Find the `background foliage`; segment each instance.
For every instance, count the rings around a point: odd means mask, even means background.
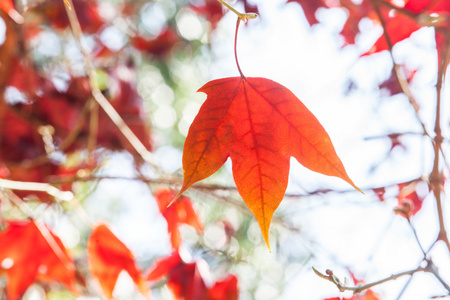
[[[271,78],[290,88],[321,121],[331,138],[352,179],[366,194],[360,195],[339,181],[309,172],[292,160],[288,190],[272,221],[270,254],[255,220],[236,191],[229,161],[218,173],[194,186],[173,206],[166,207],[182,184],[181,152],[188,129],[206,96],[195,91],[211,79],[238,75],[232,52],[236,17],[216,1],[106,1],[80,0],[68,1],[71,11],[63,0],[1,1],[0,6],[0,174],[0,299],[71,299],[91,296],[122,299],[150,297],[157,299],[339,299],[422,299],[449,295],[450,270],[446,184],[449,170],[446,158],[449,123],[447,67],[450,55],[450,6],[448,1],[325,0],[259,1],[240,0],[232,4],[237,10],[260,14],[240,29],[238,52],[245,75]]]

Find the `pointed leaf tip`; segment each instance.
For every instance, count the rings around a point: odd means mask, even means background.
[[[258,221],[265,241],[270,250],[269,229],[273,214],[283,199],[288,184],[290,157],[294,157],[306,168],[325,175],[338,177],[346,181],[358,191],[362,192],[350,179],[326,131],[317,119],[308,109],[290,90],[276,82],[265,78],[252,78],[232,77],[210,81],[198,90],[207,94],[207,98],[189,129],[183,152],[183,167],[184,175],[183,186],[175,199],[193,184],[214,174],[230,156],[232,163],[233,176],[239,193]]]
[[[170,202],[167,206],[167,208],[168,208],[181,197],[186,189],[182,189],[184,188],[180,189],[180,190]]]

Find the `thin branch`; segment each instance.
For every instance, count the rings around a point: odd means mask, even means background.
[[[99,106],[97,102],[92,99],[91,99],[89,100],[88,100],[90,108],[89,130],[89,134],[87,146],[88,152],[90,154],[94,152],[96,146],[98,133],[99,119]],[[92,159],[91,154],[88,159]]]
[[[407,97],[411,105],[414,109],[416,118],[420,124],[423,130],[424,134],[430,138],[435,147],[435,140],[431,136],[426,128],[425,124],[421,119],[419,114],[420,106],[411,91],[409,84],[405,75],[400,65],[396,64],[393,54],[393,44],[388,34],[385,20],[382,17],[379,7],[381,5],[387,6],[387,7],[410,17],[415,20],[419,24],[421,24],[421,15],[417,15],[395,6],[385,1],[375,0],[371,0],[381,25],[383,29],[383,34],[386,40],[388,47],[389,53],[391,57],[393,63],[393,67],[394,73],[402,91]],[[438,149],[439,149],[446,165],[450,170],[450,165],[440,144]],[[439,67],[439,73],[443,73],[440,75],[445,75],[446,68],[441,68],[441,64]],[[433,26],[433,22],[429,22],[421,25],[428,26]],[[448,60],[444,57],[443,62]],[[444,54],[449,54],[446,50]],[[444,77],[438,75],[438,81],[440,77]],[[439,30],[439,28],[435,28],[435,30]],[[447,34],[445,31],[443,34]],[[447,41],[448,44],[448,38]]]
[[[16,195],[8,189],[6,189],[2,187],[0,187],[0,198],[5,198],[7,199],[18,208],[20,209],[25,216],[31,219],[34,219],[34,211]]]
[[[373,5],[383,28],[384,36],[387,42],[388,47],[394,66],[394,70],[398,81],[402,90],[408,98],[411,105],[414,109],[416,118],[423,128],[424,134],[430,137],[433,145],[435,157],[433,165],[433,169],[430,175],[430,182],[434,192],[437,206],[439,221],[440,232],[437,240],[443,240],[450,252],[450,242],[448,238],[445,226],[441,200],[441,177],[439,167],[439,161],[440,153],[444,154],[441,147],[443,139],[440,126],[441,100],[442,81],[445,68],[441,67],[439,68],[438,81],[436,85],[437,96],[435,129],[435,138],[433,139],[427,130],[419,115],[419,105],[412,94],[405,76],[400,66],[395,63],[392,50],[393,44],[388,34],[385,21],[382,17],[379,7],[380,3],[385,1],[372,0]],[[446,55],[448,51],[444,51],[444,55]],[[446,61],[445,56],[442,60]]]
[[[335,276],[331,270],[326,270],[326,274],[323,274],[313,267],[312,268],[316,275],[333,283],[336,285],[340,292],[347,291],[353,291],[354,293],[358,293],[371,288],[377,285],[393,280],[395,280],[400,277],[408,275],[412,276],[417,272],[429,271],[425,268],[419,266],[418,268],[411,270],[398,273],[377,281],[370,283],[362,285],[356,286],[348,286],[344,284]]]
[[[400,299],[412,281],[413,277],[411,276],[407,281],[402,288],[400,292],[397,296],[396,300],[400,300]]]
[[[87,73],[89,77],[92,94],[95,100],[105,112],[115,125],[141,157],[145,161],[151,165],[157,170],[161,170],[157,165],[152,155],[124,121],[111,104],[102,93],[98,85],[97,74],[96,74],[94,65],[92,60],[82,41],[82,31],[73,5],[72,0],[67,0],[71,8],[65,6],[71,27],[76,40],[85,61]]]
[[[388,34],[385,20],[384,20],[380,11],[379,5],[385,1],[371,0],[381,25],[383,29],[383,34],[386,40],[388,47],[389,52],[393,63],[393,67],[394,73],[403,93],[406,95],[411,105],[414,109],[416,118],[420,124],[422,128],[425,135],[431,137],[427,130],[425,125],[422,121],[419,114],[420,107],[410,89],[409,84],[405,75],[400,65],[396,64],[393,54],[392,50],[393,48],[393,44]]]
[[[44,192],[53,197],[62,201],[69,201],[74,198],[74,194],[69,191],[62,191],[51,185],[46,183],[30,182],[16,181],[4,179],[0,179],[0,188],[10,189],[14,190],[31,191]]]
[[[60,190],[53,186],[47,183],[27,182],[16,181],[3,179],[0,179],[0,192],[7,196],[9,200],[15,204],[26,216],[30,218],[35,219],[36,217],[33,210],[27,205],[17,196],[13,193],[7,190],[14,190],[31,191],[44,192],[58,200],[65,201],[69,202],[74,208],[76,212],[80,218],[88,227],[92,227],[93,223],[90,219],[88,215],[83,208],[79,203],[77,199],[72,192],[68,191],[64,191]]]
[[[450,296],[450,288],[449,284],[446,283],[440,275],[437,268],[434,263],[431,259],[425,261],[428,263],[426,269],[435,276],[438,280],[444,287],[449,293]]]
[[[93,175],[80,177],[75,175],[75,176],[66,177],[61,178],[57,176],[49,176],[47,181],[51,184],[60,184],[76,182],[82,182],[106,180],[123,180],[140,181],[151,184],[181,185],[182,181],[182,178],[177,176],[172,176],[169,178],[150,178],[143,176],[132,177],[112,176],[95,176]],[[329,193],[343,194],[356,192],[355,189],[336,190],[330,189],[318,189],[301,194],[297,193],[286,193],[284,198],[300,198],[315,195],[321,195]],[[214,191],[218,190],[227,191],[237,191],[236,186],[226,186],[218,184],[197,182],[191,186],[198,190],[203,190]],[[391,183],[386,185],[376,186],[368,186],[361,189],[368,192],[379,189],[388,188],[398,186],[399,183]],[[416,181],[428,181],[428,179],[422,176],[413,178],[413,179],[400,181],[400,183],[410,183]]]
[[[422,132],[423,133],[415,132],[397,132],[399,133],[395,133],[380,135],[370,136],[364,137],[364,141],[379,139],[391,138],[394,134],[396,138],[397,137],[408,135],[421,136],[426,136],[426,134]]]
[[[437,240],[442,240],[446,245],[449,252],[450,252],[450,243],[445,226],[444,216],[442,204],[441,193],[441,181],[442,183],[441,173],[439,165],[441,147],[443,140],[441,128],[441,99],[442,85],[444,78],[444,71],[447,67],[440,64],[439,68],[437,81],[436,86],[437,100],[436,98],[435,125],[434,130],[435,134],[434,143],[434,160],[433,167],[432,171],[430,175],[430,181],[436,200],[439,223],[439,234]],[[444,51],[442,60],[447,62],[447,51]],[[447,42],[446,47],[450,47]]]
[[[424,256],[424,259],[426,259],[427,253],[424,249],[418,237],[417,232],[411,222],[409,215],[407,215],[405,216],[412,231],[416,240],[416,241]]]

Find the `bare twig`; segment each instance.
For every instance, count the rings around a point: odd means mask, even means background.
[[[34,211],[15,194],[8,189],[6,189],[2,187],[0,187],[0,198],[8,199],[11,203],[15,205],[25,216],[31,219],[34,219]]]
[[[0,179],[0,188],[16,190],[29,191],[33,191],[44,192],[60,200],[64,201],[68,201],[72,200],[74,196],[72,192],[68,191],[62,191],[51,185],[46,183],[16,181],[4,179]]]
[[[431,137],[420,117],[419,112],[419,105],[412,94],[405,76],[400,66],[395,63],[392,50],[393,44],[388,34],[385,21],[382,17],[379,7],[380,3],[385,1],[372,0],[373,5],[383,28],[384,34],[394,66],[394,70],[399,84],[404,94],[408,97],[409,101],[415,112],[416,118],[421,125],[423,129],[424,134],[430,137],[433,145],[435,157],[432,171],[430,175],[430,182],[434,192],[437,205],[440,231],[437,240],[442,240],[450,252],[450,242],[448,238],[445,226],[441,200],[441,176],[439,166],[439,162],[440,152],[445,157],[441,147],[443,139],[440,126],[441,96],[442,85],[444,70],[446,68],[439,67],[438,81],[436,85],[437,97],[435,126],[434,130],[435,134],[434,138]],[[447,51],[444,51],[444,55],[447,55]],[[446,61],[445,56],[442,61]]]
[[[99,117],[99,106],[97,102],[91,99],[89,101],[90,111],[89,130],[89,134],[87,146],[88,151],[90,154],[94,151],[96,146],[98,133]],[[93,159],[90,156],[89,159]]]
[[[424,256],[424,259],[426,259],[427,253],[424,249],[421,242],[420,241],[418,237],[417,232],[411,222],[409,215],[407,215],[405,216],[412,231],[419,247],[421,250]]]
[[[439,223],[439,234],[437,240],[443,241],[446,245],[449,252],[450,252],[450,243],[445,226],[443,210],[442,205],[441,193],[442,187],[441,188],[442,178],[441,173],[439,165],[441,147],[443,140],[441,129],[441,97],[442,85],[444,78],[444,71],[447,67],[440,65],[439,67],[436,88],[437,98],[436,103],[435,122],[434,133],[435,131],[434,146],[434,160],[433,167],[432,171],[430,175],[430,183],[434,193],[436,201]],[[443,62],[447,61],[447,57],[448,51],[444,51],[442,60]],[[450,47],[447,41],[446,47]]]
[[[365,141],[379,139],[391,138],[391,136],[395,135],[395,137],[397,137],[409,135],[419,136],[423,136],[425,135],[424,133],[412,132],[398,132],[400,133],[395,133],[380,135],[368,136],[364,138]]]
[[[449,284],[446,283],[440,275],[436,266],[432,260],[430,259],[425,261],[428,263],[426,269],[435,276],[438,280],[444,287],[449,293],[450,296],[450,288]]]
[[[408,275],[413,275],[417,272],[427,271],[427,269],[419,266],[418,268],[411,270],[398,273],[377,281],[370,283],[362,285],[356,286],[348,286],[344,284],[335,276],[331,270],[326,270],[326,274],[323,274],[313,267],[312,268],[315,273],[320,277],[334,283],[341,292],[346,291],[353,291],[354,293],[358,293],[371,288],[377,285],[393,280],[395,280],[400,277]]]
[[[55,199],[63,201],[68,201],[74,208],[76,212],[82,221],[89,227],[91,227],[93,223],[76,198],[72,192],[68,191],[64,191],[60,190],[53,186],[47,183],[27,182],[7,180],[5,179],[0,179],[0,191],[5,196],[13,203],[28,217],[34,219],[36,218],[34,211],[27,205],[16,195],[8,190],[34,191],[47,193],[49,195],[55,197]]]
[[[372,0],[373,5],[376,13],[380,21],[380,23],[383,29],[383,34],[386,40],[391,58],[393,62],[393,67],[394,73],[403,93],[406,95],[411,105],[414,109],[416,118],[420,124],[422,128],[425,135],[431,138],[431,136],[428,132],[425,125],[421,119],[419,113],[420,107],[410,89],[409,84],[403,71],[400,65],[396,64],[393,54],[392,50],[393,48],[393,44],[388,34],[385,20],[384,20],[380,11],[379,5],[385,1]]]

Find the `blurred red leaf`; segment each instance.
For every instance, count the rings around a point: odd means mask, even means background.
[[[383,187],[379,188],[377,188],[373,189],[374,193],[376,194],[380,201],[384,201],[385,188]]]
[[[247,0],[240,0],[243,2],[244,6],[244,11],[247,13],[255,13],[259,15],[259,13],[258,6],[256,4],[252,4]]]
[[[168,231],[171,239],[172,247],[178,250],[182,240],[179,228],[183,223],[191,226],[197,230],[197,232],[201,232],[203,228],[201,221],[193,207],[191,201],[188,197],[183,196],[175,202],[169,207],[166,206],[174,199],[175,195],[174,190],[164,189],[160,189],[155,192],[155,196],[160,210],[167,222],[168,226]]]
[[[213,287],[209,288],[206,285],[199,269],[197,262],[185,263],[178,252],[173,252],[171,256],[161,259],[156,261],[152,267],[147,270],[146,275],[147,280],[152,281],[159,280],[162,276],[167,276],[167,285],[172,292],[176,299],[193,300],[237,300],[239,292],[237,286],[237,279],[234,275],[230,275],[223,280],[215,283]]]
[[[209,21],[211,25],[211,29],[214,30],[217,26],[218,22],[221,20],[225,13],[224,8],[222,4],[216,0],[205,0],[204,4],[200,5],[191,4],[190,7],[193,10],[198,14],[203,17]]]
[[[58,0],[47,0],[36,4],[32,9],[37,13],[45,16],[45,19],[53,29],[63,30],[69,27],[69,20],[67,15],[64,1]],[[100,16],[98,10],[98,5],[96,1],[84,0],[74,0],[73,5],[83,32],[88,33],[94,33],[105,24]]]
[[[388,41],[386,38],[386,34],[388,36],[392,46],[401,41],[409,37],[414,32],[421,28],[416,22],[416,20],[410,17],[400,13],[398,13],[394,10],[390,10],[384,7],[380,6],[380,12],[384,22],[386,31],[379,38],[371,48],[364,54],[362,56],[368,55],[390,49],[389,48]]]
[[[229,275],[221,281],[215,283],[213,287],[209,290],[209,299],[212,300],[238,300],[239,291],[238,288],[238,281],[235,275],[230,274],[232,275]]]
[[[38,76],[35,70],[32,66],[28,65],[27,62],[13,59],[12,64],[13,62],[12,69],[10,75],[8,79],[7,85],[15,88],[27,96],[31,95],[35,95],[42,87],[43,80]],[[28,103],[33,102],[28,97]]]
[[[134,256],[131,252],[110,230],[106,225],[100,224],[94,228],[88,240],[87,246],[88,256],[88,266],[91,273],[99,282],[106,297],[112,300],[112,293],[119,275],[122,271],[126,271],[137,285],[140,291],[144,296],[149,297],[149,290],[144,280],[141,276],[141,271],[136,265]]]
[[[182,262],[181,256],[180,256],[178,251],[173,251],[171,255],[167,257],[157,260],[150,269],[147,270],[145,276],[146,280],[151,281],[156,281],[167,275],[173,268],[179,264],[183,263]]]
[[[173,252],[172,256],[156,261],[155,263],[146,273],[146,278],[151,281],[159,279],[163,276],[167,276],[167,285],[174,295],[176,299],[193,300],[207,300],[207,289],[198,269],[196,263],[185,263],[181,258],[178,252]]]
[[[139,50],[144,52],[149,53],[159,58],[164,58],[164,56],[169,55],[171,50],[180,40],[178,35],[175,30],[170,27],[167,27],[156,37],[152,39],[148,39],[141,36],[135,36],[132,41],[135,48]]]
[[[418,182],[414,181],[415,182],[409,182],[398,184],[399,192],[397,197],[398,201],[398,206],[393,209],[396,213],[408,218],[415,215],[421,208],[424,199],[427,195],[419,195],[416,189]]]
[[[58,282],[64,284],[71,292],[76,292],[75,281],[75,270],[73,262],[59,238],[50,231],[44,225],[35,223],[34,221],[9,221],[5,230],[0,233],[0,262],[3,262],[0,268],[0,274],[5,272],[8,277],[7,290],[8,298],[13,300],[19,298],[34,281],[41,280],[48,282]]]
[[[434,13],[446,13],[450,12],[450,1],[446,0],[407,0],[404,9],[416,14],[418,14],[426,12],[429,14]]]
[[[345,38],[345,44],[354,44],[357,34],[359,34],[359,23],[363,18],[367,17],[372,14],[374,14],[373,10],[373,6],[371,5],[370,1],[364,0],[359,4],[355,4],[352,0],[341,0],[341,5],[346,9],[348,13],[348,17],[341,31],[341,35]]]

